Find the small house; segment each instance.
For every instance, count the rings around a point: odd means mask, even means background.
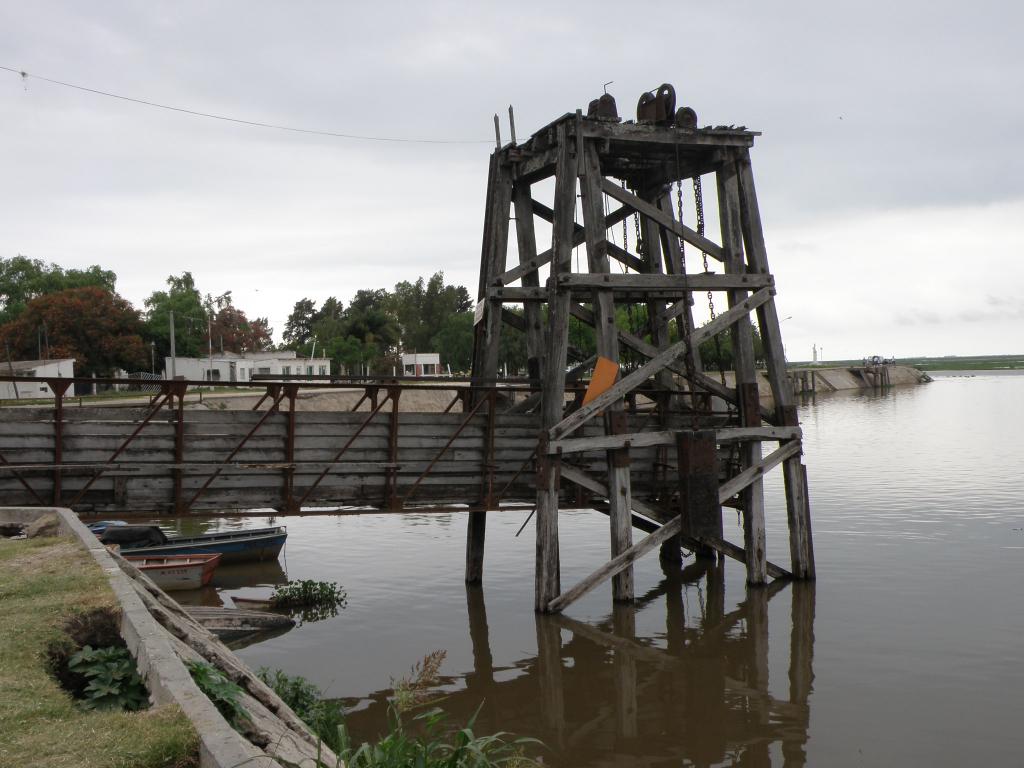
[[[0,375],[26,377],[53,378],[73,378],[75,359],[62,359],[11,361],[0,363]],[[53,390],[44,382],[19,382],[1,381],[0,386],[0,399],[7,400],[45,398],[53,397]]]

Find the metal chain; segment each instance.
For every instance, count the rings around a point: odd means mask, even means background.
[[[701,180],[699,174],[693,178],[693,186],[695,202],[696,216],[696,230],[699,235],[704,236],[705,230],[705,222],[702,195]],[[717,319],[713,300],[713,293],[710,289],[707,294],[711,320]],[[708,254],[702,250],[703,265],[705,273],[710,272],[708,258]]]
[[[635,238],[637,255],[643,257],[645,249],[640,229],[640,220],[639,213],[635,212],[634,217]]]
[[[623,245],[623,251],[629,251],[628,236],[628,231],[627,218],[623,218],[622,223]],[[623,190],[626,191],[626,182],[623,180],[621,184]]]
[[[699,429],[698,408],[698,398],[695,377],[696,369],[692,344],[688,343],[685,351],[684,362],[689,380],[688,385],[690,394],[692,426],[694,430]],[[686,261],[685,242],[681,237],[677,237],[680,254],[680,266],[684,284],[683,300],[687,302],[687,308],[682,314],[683,331],[688,341],[692,339],[691,316],[689,305],[691,301],[691,294],[686,288],[686,280],[687,272]],[[683,200],[682,181],[677,181],[676,190],[677,216],[679,224],[683,225]]]
[[[701,182],[700,175],[695,175],[693,179],[693,186],[695,202],[697,234],[704,236],[705,226]],[[722,358],[721,344],[718,334],[714,334],[714,342],[721,383],[726,386],[726,378]],[[709,289],[707,294],[710,318],[713,322],[717,318],[713,299],[713,292]],[[702,251],[703,263],[705,274],[710,272],[707,252]]]

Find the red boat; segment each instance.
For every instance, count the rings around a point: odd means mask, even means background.
[[[197,589],[208,584],[221,560],[221,554],[211,554],[126,556],[124,558],[149,577],[157,586],[166,591]]]

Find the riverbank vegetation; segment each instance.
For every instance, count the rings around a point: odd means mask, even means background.
[[[91,612],[112,613],[117,603],[104,575],[86,552],[69,539],[43,538],[28,540],[0,539],[0,682],[0,765],[93,768],[128,766],[143,768],[182,768],[197,765],[197,737],[189,721],[176,706],[160,706],[134,712],[107,709],[99,711],[89,709],[63,688],[54,675],[52,659],[56,649],[68,643],[68,626]]]
[[[399,680],[392,679],[393,692],[388,704],[387,730],[372,741],[353,742],[345,721],[343,707],[339,701],[326,698],[319,688],[301,676],[292,676],[277,670],[261,669],[258,674],[295,712],[339,758],[340,763],[350,768],[406,768],[411,765],[426,768],[526,768],[539,764],[526,755],[527,750],[541,746],[539,741],[503,733],[482,736],[474,733],[475,716],[463,726],[452,725],[442,707],[443,696],[436,692],[440,668],[445,658],[445,651],[439,650],[427,655]],[[324,765],[319,768],[337,768]]]

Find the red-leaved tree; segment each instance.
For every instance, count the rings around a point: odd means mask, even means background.
[[[117,369],[136,370],[149,368],[149,353],[142,336],[143,325],[139,312],[126,300],[114,293],[99,287],[82,287],[43,295],[29,302],[17,320],[0,327],[0,339],[14,359],[36,359],[39,354],[39,339],[43,331],[48,342],[49,358],[72,358],[76,359],[75,372],[76,376],[109,376]]]

